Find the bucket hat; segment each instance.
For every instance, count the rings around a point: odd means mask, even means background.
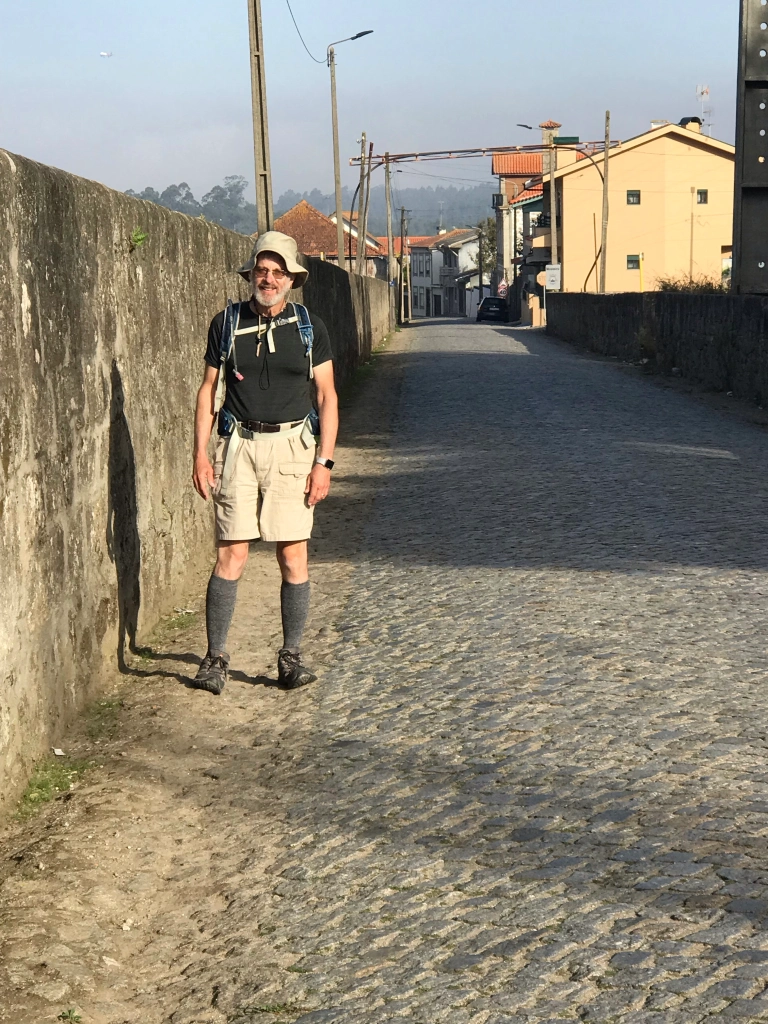
[[[298,256],[297,243],[293,238],[279,231],[267,231],[257,239],[250,257],[246,263],[238,269],[238,273],[249,282],[250,274],[256,264],[256,257],[263,252],[269,252],[279,255],[284,261],[288,272],[294,276],[293,288],[298,288],[303,286],[309,276],[307,270],[298,263]]]

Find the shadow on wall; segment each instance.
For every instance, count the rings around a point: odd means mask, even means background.
[[[129,427],[125,412],[125,396],[121,377],[117,362],[113,359],[111,371],[110,427],[109,434],[109,501],[107,527],[107,542],[109,554],[116,570],[118,602],[118,642],[117,651],[118,665],[121,672],[128,672],[125,660],[126,638],[130,652],[136,652],[136,635],[141,597],[140,585],[141,545],[138,528],[138,513],[135,456]]]

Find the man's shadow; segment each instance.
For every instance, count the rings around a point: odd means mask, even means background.
[[[125,412],[125,395],[117,361],[113,359],[111,370],[111,390],[109,438],[107,544],[109,555],[115,566],[117,582],[118,618],[118,639],[117,654],[119,671],[129,672],[125,659],[126,643],[130,652],[136,653],[136,635],[141,597],[140,582],[141,560],[141,545],[138,527],[138,511],[135,456],[129,427]]]

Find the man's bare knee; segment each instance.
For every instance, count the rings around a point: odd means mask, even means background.
[[[217,560],[214,570],[214,574],[224,579],[235,580],[240,578],[248,558],[249,548],[249,542],[232,542],[220,541],[217,548]]]
[[[278,542],[276,550],[276,554],[283,580],[288,583],[305,583],[308,579],[308,565],[307,544],[306,540],[297,542]]]

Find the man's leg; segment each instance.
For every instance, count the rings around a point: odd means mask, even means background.
[[[229,656],[226,650],[226,643],[236,601],[238,582],[248,558],[249,541],[219,541],[216,564],[208,584],[206,599],[206,624],[208,643],[208,650],[194,681],[195,686],[218,695],[226,682]]]
[[[282,576],[281,593],[281,609],[283,632],[283,646],[278,656],[279,680],[291,689],[314,681],[317,677],[300,662],[300,646],[310,606],[310,585],[308,577],[308,541],[292,542],[277,542],[276,553]]]

